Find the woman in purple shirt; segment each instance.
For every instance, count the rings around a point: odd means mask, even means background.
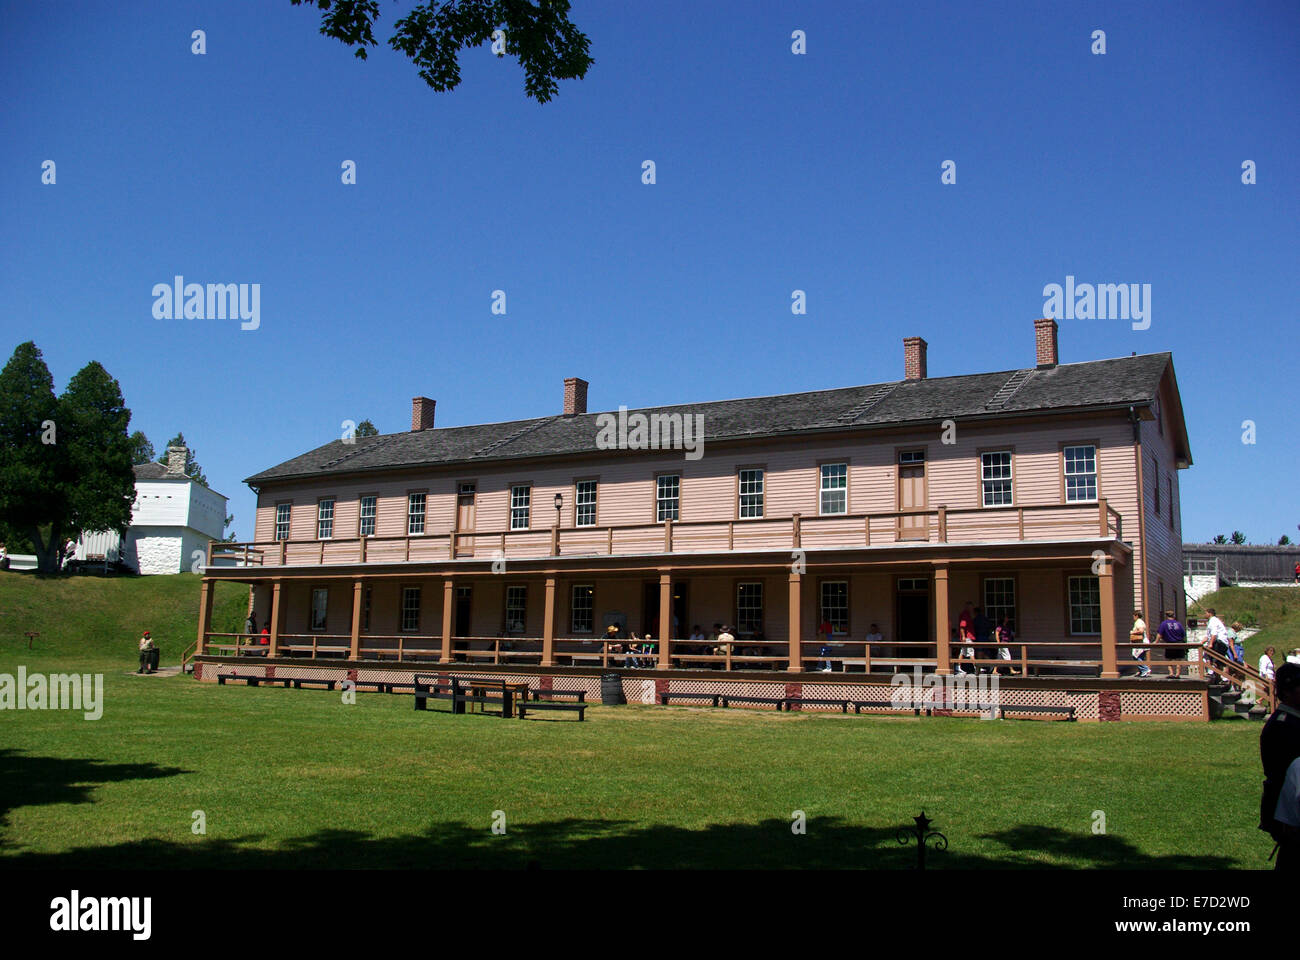
[[[1164,615],[1165,619],[1159,625],[1157,630],[1158,642],[1169,644],[1182,644],[1186,642],[1186,632],[1184,627],[1175,617],[1173,611],[1165,611]],[[1171,647],[1165,647],[1164,654],[1165,660],[1170,662],[1170,678],[1177,678],[1181,677],[1181,668],[1178,662],[1187,660],[1187,650],[1183,647]]]

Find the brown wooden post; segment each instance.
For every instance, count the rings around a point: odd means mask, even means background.
[[[728,521],[728,550],[734,550],[734,521]]]
[[[607,549],[607,553],[611,555],[613,554],[613,528],[612,526],[607,529],[607,536],[608,540]]]
[[[213,541],[209,540],[206,549],[206,563],[205,570],[212,565],[212,561]]]
[[[551,556],[559,556],[559,528],[558,523],[552,527],[551,540]]]
[[[669,518],[664,521],[664,553],[670,553],[673,551],[673,521]]]
[[[795,512],[792,516],[792,549],[799,549],[801,546],[801,513]]]
[[[287,540],[281,540],[279,544],[279,566],[285,566],[287,561]]]
[[[271,620],[268,653],[268,659],[275,659],[278,655],[279,636],[284,606],[282,602],[282,584],[279,578],[275,578],[272,585]]]
[[[1024,524],[1024,510],[1022,506],[1021,508],[1017,508],[1018,522],[1018,539],[1023,541],[1025,537]]]
[[[671,665],[672,615],[672,596],[671,573],[661,571],[660,578],[659,630],[659,646],[658,669],[669,669]]]
[[[367,562],[367,538],[362,536],[359,540],[359,563],[363,564]]]
[[[452,635],[454,592],[454,581],[446,577],[443,582],[442,637],[442,649],[440,663],[452,663]]]
[[[865,542],[866,547],[871,545],[871,538],[870,523],[871,519],[870,515],[866,515],[864,522]]]
[[[359,577],[353,581],[353,596],[350,645],[350,659],[355,660],[359,659],[360,628],[361,628],[364,584]]]
[[[1099,516],[1099,536],[1105,538],[1108,533],[1108,521],[1107,498],[1098,498]]]
[[[545,581],[545,595],[543,645],[541,666],[546,667],[554,666],[554,658],[556,577],[547,577]]]
[[[947,509],[946,504],[941,504],[938,508],[938,538],[940,542],[947,542]]]
[[[945,565],[937,565],[934,569],[934,624],[936,643],[936,673],[943,675],[951,675],[951,661],[949,586],[949,568]]]
[[[1113,560],[1109,556],[1099,560],[1101,567],[1099,574],[1100,609],[1101,623],[1101,648],[1102,656],[1101,679],[1118,679],[1119,675],[1117,661],[1117,631],[1114,596]]]
[[[788,620],[789,642],[789,662],[787,668],[789,672],[802,672],[801,619],[801,575],[797,573],[790,573],[789,578]]]
[[[199,620],[197,635],[196,655],[204,655],[206,648],[206,637],[210,631],[212,603],[212,589],[211,582],[205,578],[201,583]]]

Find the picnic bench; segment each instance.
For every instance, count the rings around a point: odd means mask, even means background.
[[[521,699],[518,705],[518,715],[520,719],[525,719],[528,712],[543,710],[573,712],[577,712],[579,723],[585,719],[585,711],[589,705],[583,699],[577,702],[536,700],[530,702],[525,699]]]
[[[780,697],[743,696],[722,694],[721,697],[721,707],[726,708],[731,702],[744,703],[762,703],[775,705],[779,712],[787,702],[787,698]]]
[[[532,701],[539,702],[543,699],[544,694],[549,698],[564,696],[571,696],[576,697],[578,702],[585,702],[585,697],[586,691],[582,689],[557,689],[553,688],[548,690],[542,689],[534,689],[527,691]]]
[[[660,705],[670,705],[671,700],[704,701],[710,701],[714,708],[719,706],[722,694],[716,693],[695,693],[665,692],[660,694]]]
[[[785,708],[788,712],[796,705],[815,705],[836,706],[840,707],[842,713],[847,714],[850,701],[845,699],[823,698],[788,697],[784,699]]]
[[[301,689],[304,684],[311,685],[321,685],[332,691],[340,681],[326,678],[265,676],[259,675],[228,673],[219,673],[217,677],[218,685],[223,685],[229,680],[242,680],[249,686],[270,685],[279,684],[287,689],[291,686],[296,689]]]

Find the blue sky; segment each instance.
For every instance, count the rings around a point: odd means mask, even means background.
[[[575,2],[571,17],[591,38],[595,67],[544,106],[524,97],[520,66],[483,48],[462,53],[462,86],[435,94],[385,41],[408,4],[381,0],[380,45],[365,63],[317,31],[318,13],[280,1],[0,4],[0,248],[0,354],[35,338],[61,390],[80,366],[98,359],[120,380],[134,421],[159,446],[183,429],[215,489],[229,496],[237,534],[250,536],[254,499],[241,478],[339,436],[342,420],[371,418],[385,433],[408,428],[411,396],[435,397],[440,426],[556,413],[565,375],[589,379],[591,409],[758,395],[899,379],[904,335],[928,339],[931,377],[1033,365],[1033,326],[1050,282],[1151,283],[1151,324],[1138,332],[1125,320],[1062,321],[1063,362],[1173,350],[1196,464],[1182,475],[1183,532],[1189,541],[1240,528],[1256,543],[1296,534],[1296,444],[1300,111],[1300,4],[1062,3]],[[151,289],[178,274],[198,283],[261,283],[261,328],[247,332],[231,320],[155,320]],[[791,315],[792,290],[807,291],[807,316]],[[340,183],[342,161],[356,161],[357,185]],[[956,161],[957,184],[940,184],[942,161]],[[207,54],[191,54],[192,30],[206,31]],[[1093,30],[1106,31],[1106,55],[1091,54]],[[1242,161],[1255,161],[1258,183],[1242,185]],[[791,53],[793,30],[806,31],[807,54]],[[43,161],[56,161],[56,184],[41,184]],[[508,297],[505,317],[490,312],[496,289]],[[642,161],[655,161],[657,183],[641,183]],[[1245,419],[1256,422],[1257,443],[1241,443]]]

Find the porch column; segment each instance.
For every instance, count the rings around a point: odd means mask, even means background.
[[[801,621],[801,593],[802,587],[801,574],[791,573],[789,577],[788,623],[789,637],[789,663],[787,668],[789,672],[802,672]]]
[[[936,673],[943,675],[951,674],[951,663],[949,587],[949,570],[947,565],[937,565],[934,569],[933,581],[934,611],[934,624],[936,643]]]
[[[353,594],[350,647],[350,659],[355,660],[359,659],[360,630],[362,617],[363,593],[364,587],[361,578],[356,578],[353,583]]]
[[[543,642],[541,666],[546,667],[554,666],[554,650],[556,581],[556,577],[547,577],[545,581],[545,596],[544,619]]]
[[[212,590],[210,582],[205,578],[201,583],[199,620],[197,635],[196,655],[203,655],[206,651],[206,638],[211,626],[212,598]]]
[[[659,607],[659,653],[657,665],[659,669],[669,669],[671,665],[672,613],[672,596],[671,573],[661,572],[659,583],[660,588]]]
[[[1098,575],[1099,583],[1101,626],[1101,650],[1102,656],[1101,679],[1117,679],[1119,675],[1117,663],[1117,636],[1114,595],[1113,558],[1107,557],[1098,561],[1100,568]]]
[[[452,632],[454,597],[454,581],[446,577],[443,581],[442,634],[442,649],[440,663],[452,663]]]
[[[280,578],[274,578],[272,589],[268,659],[275,659],[278,655],[278,643],[283,610],[282,597],[282,584]]]

